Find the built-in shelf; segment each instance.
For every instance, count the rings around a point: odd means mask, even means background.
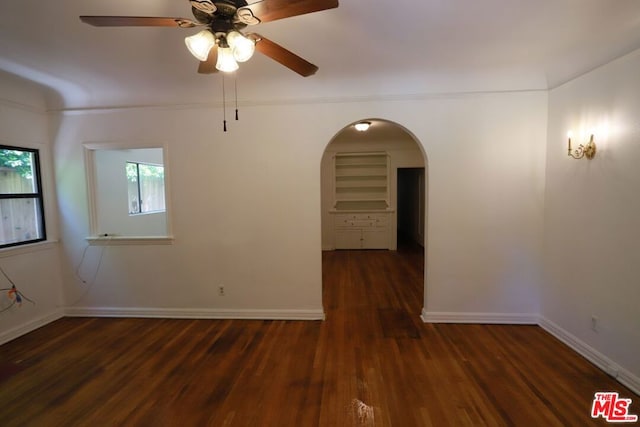
[[[334,202],[332,211],[334,230],[334,245],[336,249],[387,249],[391,247],[389,196],[389,177],[390,161],[387,152],[364,152],[360,153],[337,153],[334,158],[334,173],[333,192]]]
[[[385,152],[365,152],[361,153],[337,153],[334,158],[335,171],[334,178],[334,210],[356,210],[387,209],[389,205],[389,155]]]

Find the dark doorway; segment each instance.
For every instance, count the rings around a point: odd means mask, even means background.
[[[405,245],[419,245],[424,247],[424,224],[425,200],[424,196],[425,192],[425,168],[397,168],[397,226],[398,246]]]

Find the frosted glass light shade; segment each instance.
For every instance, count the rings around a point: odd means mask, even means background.
[[[216,69],[225,72],[231,72],[236,71],[239,67],[235,59],[231,48],[218,47],[218,56],[216,65]]]
[[[227,34],[226,38],[227,42],[232,50],[235,60],[239,62],[245,62],[251,58],[255,50],[255,42],[251,39],[244,36],[240,33],[236,31],[232,31]]]
[[[370,127],[371,123],[369,122],[358,122],[360,123],[356,123],[354,127],[358,131],[364,132],[365,131]]]
[[[210,51],[215,45],[215,38],[213,34],[207,30],[203,30],[196,34],[185,38],[185,43],[187,47],[194,57],[201,61],[206,61],[208,57]]]

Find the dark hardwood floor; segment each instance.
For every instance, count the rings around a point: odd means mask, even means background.
[[[278,321],[64,318],[0,347],[0,425],[5,426],[375,426],[569,426],[608,425],[604,420],[589,418],[593,396],[596,391],[618,391],[621,396],[633,399],[631,413],[640,414],[640,399],[537,326],[423,324],[418,316],[422,307],[422,251],[405,246],[398,251],[339,251],[323,253],[324,304],[327,321]]]

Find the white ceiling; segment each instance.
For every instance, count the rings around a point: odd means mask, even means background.
[[[391,0],[340,0],[339,8],[262,24],[253,29],[319,66],[318,74],[304,78],[259,54],[241,66],[238,76],[239,100],[258,103],[327,99],[392,97],[454,92],[548,89],[640,47],[640,0]],[[99,28],[80,23],[78,15],[174,16],[192,18],[188,0],[62,0],[58,1],[15,0],[0,2],[0,69],[52,87],[58,96],[51,101],[51,108],[86,108],[135,105],[218,103],[221,98],[221,75],[200,75],[196,73],[198,62],[187,52],[183,39],[198,30],[169,28]],[[227,86],[233,87],[233,79],[227,78]]]

